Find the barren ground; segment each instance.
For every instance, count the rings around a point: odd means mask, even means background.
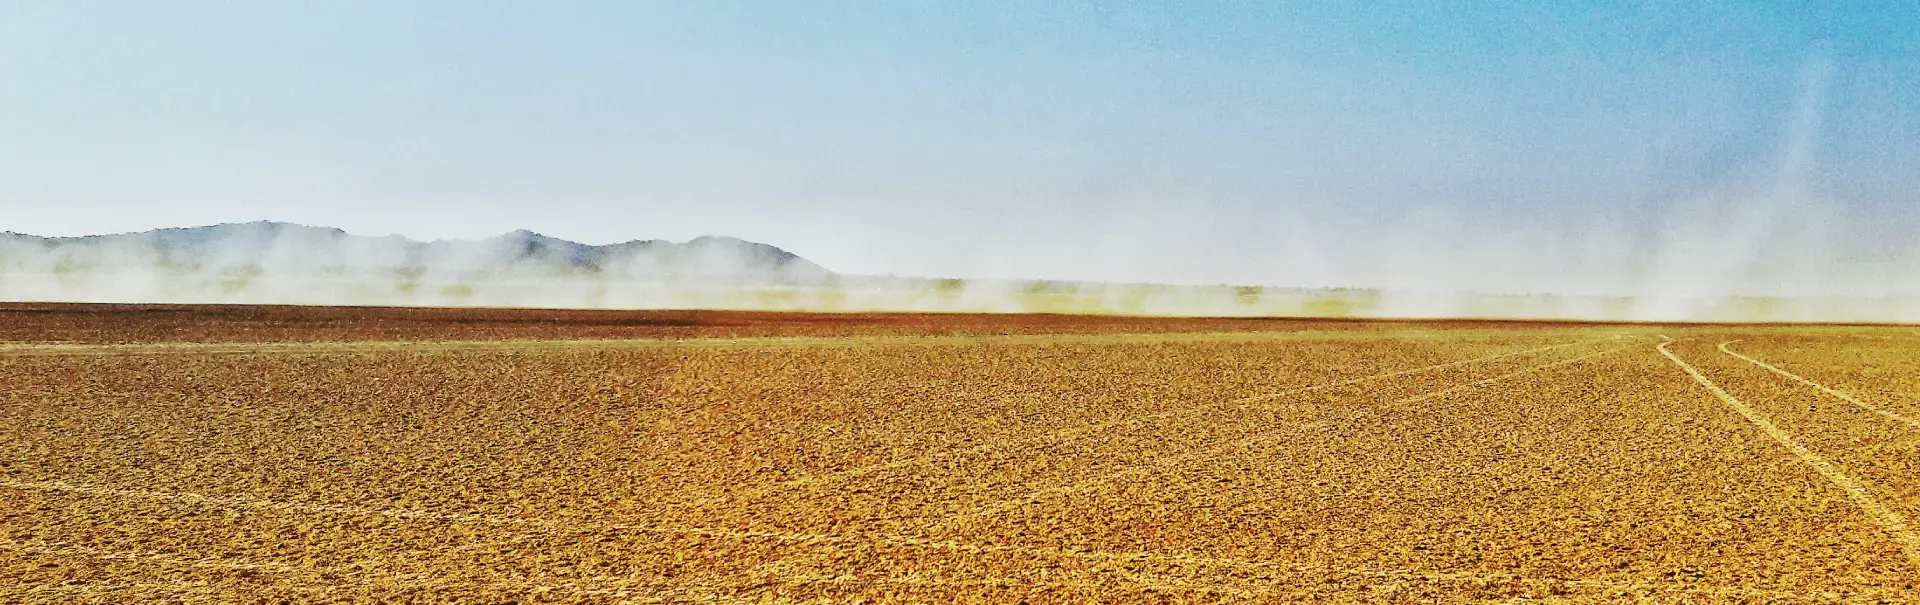
[[[708,601],[1213,602],[1230,600],[1409,601],[1903,602],[1920,594],[1920,331],[1908,327],[1668,326],[1541,323],[1166,319],[1056,316],[882,315],[249,307],[0,305],[0,602],[415,600],[602,602]]]

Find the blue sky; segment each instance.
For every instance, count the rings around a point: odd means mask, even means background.
[[[1574,271],[1588,258],[1657,246],[1690,211],[1703,238],[1728,206],[1778,205],[1759,241],[1797,227],[1779,216],[1820,216],[1837,226],[1821,240],[1874,250],[1914,241],[1920,207],[1920,4],[1792,2],[1551,3],[1201,2],[1138,3],[726,2],[25,2],[7,3],[0,18],[0,229],[55,236],[270,218],[420,238],[479,237],[521,228],[592,243],[722,233],[780,245],[838,270],[869,273],[1320,285],[1386,279],[1393,258],[1444,255],[1474,242],[1503,241],[1550,259],[1533,272]],[[1517,250],[1487,247],[1461,263],[1497,263]],[[1399,246],[1361,264],[1345,259]]]

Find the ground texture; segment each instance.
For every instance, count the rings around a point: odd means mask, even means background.
[[[716,601],[1039,602],[1400,601],[1906,602],[1920,597],[1920,331],[1905,327],[1705,326],[971,316],[18,305],[0,308],[0,602],[260,601],[697,602]]]

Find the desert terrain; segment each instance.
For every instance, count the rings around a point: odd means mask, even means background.
[[[1920,596],[1920,331],[1908,326],[1640,324],[1097,317],[1053,315],[840,314],[15,304],[0,306],[0,602],[457,601],[482,602],[1511,602],[1905,602]]]

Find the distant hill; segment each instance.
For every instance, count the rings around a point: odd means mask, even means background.
[[[701,237],[683,243],[643,239],[597,247],[522,230],[479,240],[441,240],[422,242],[395,235],[378,237],[349,234],[339,229],[278,222],[262,222],[162,229],[136,233],[51,238],[0,232],[0,272],[30,273],[159,272],[273,276],[394,274],[410,278],[472,279],[483,278],[584,277],[804,284],[830,279],[834,273],[812,262],[774,246],[725,237]]]

